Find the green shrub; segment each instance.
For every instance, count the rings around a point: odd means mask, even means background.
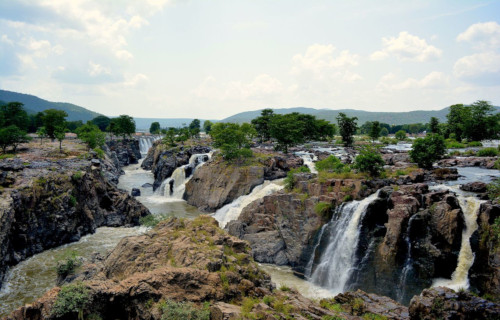
[[[336,156],[332,155],[330,155],[330,156],[322,160],[315,162],[315,166],[318,171],[330,171],[339,173],[343,171],[342,170],[344,166],[341,162]]]
[[[3,154],[1,155],[0,156],[0,160],[11,158],[14,158],[15,156],[15,154]]]
[[[205,304],[202,308],[195,307],[192,303],[186,302],[176,302],[172,300],[168,300],[160,302],[160,310],[162,314],[161,320],[210,320],[210,314],[209,305]]]
[[[412,150],[409,151],[409,154],[413,162],[417,163],[419,167],[423,168],[430,169],[435,161],[440,159],[445,153],[445,145],[443,137],[439,135],[435,134],[430,134],[423,138],[419,138],[414,141],[412,146]]]
[[[478,141],[472,141],[467,143],[468,147],[481,147],[482,145],[482,143]]]
[[[353,200],[353,199],[352,195],[345,195],[343,199],[343,202],[348,202]]]
[[[498,150],[495,148],[492,147],[488,148],[484,148],[480,150],[477,152],[477,156],[482,157],[493,157],[498,155]]]
[[[72,207],[76,207],[77,203],[77,201],[76,197],[75,197],[72,195],[70,195],[70,204]]]
[[[105,153],[104,150],[103,150],[99,147],[95,147],[93,150],[95,151],[99,159],[103,159],[105,157]]]
[[[281,285],[279,289],[280,290],[284,292],[288,292],[291,291],[291,288],[285,285]]]
[[[466,146],[466,145],[457,141],[453,139],[447,139],[446,138],[445,143],[447,149],[452,149],[465,148]]]
[[[383,169],[385,163],[380,154],[375,148],[367,146],[361,149],[359,154],[356,158],[353,167],[361,172],[369,173],[373,177],[378,177]]]
[[[77,315],[79,319],[83,319],[83,313],[88,304],[90,299],[90,295],[88,289],[81,283],[74,283],[62,287],[57,297],[51,310],[51,315],[56,317],[60,317],[72,315],[72,316]]]
[[[82,171],[79,171],[75,172],[72,176],[72,180],[75,182],[79,181],[83,176],[83,175]]]
[[[317,214],[328,219],[331,218],[332,212],[331,213],[332,206],[330,203],[324,202],[318,202],[315,206],[314,211],[315,209],[316,214]]]
[[[62,260],[63,261],[58,261],[56,269],[57,273],[59,277],[64,278],[74,273],[77,268],[81,265],[81,262],[79,257],[75,251],[71,251],[65,255],[67,257]]]
[[[395,133],[395,137],[396,139],[402,141],[400,140],[405,140],[406,138],[406,131],[402,130],[400,130]]]
[[[287,174],[287,176],[284,181],[285,189],[288,191],[292,191],[295,186],[295,179],[294,175],[297,173],[305,173],[310,172],[310,169],[306,166],[301,166],[301,167],[294,169],[290,170]]]
[[[164,213],[162,214],[150,214],[140,218],[139,221],[140,224],[147,227],[155,227],[159,223],[164,220],[168,219],[170,217],[168,214]]]

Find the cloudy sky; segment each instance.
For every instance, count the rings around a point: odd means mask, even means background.
[[[398,111],[439,109],[457,103],[470,103],[481,98],[500,106],[500,1],[426,0],[307,1],[279,0],[70,0],[0,0],[0,89],[32,94],[48,100],[70,102],[110,116],[127,114],[138,117],[192,117],[220,119],[238,112],[269,107],[280,108],[301,106],[332,109],[351,108],[372,111]]]

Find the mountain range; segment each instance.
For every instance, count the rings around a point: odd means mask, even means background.
[[[428,110],[392,112],[373,112],[360,110],[348,109],[330,110],[332,109],[318,109],[302,107],[293,108],[273,109],[276,114],[284,114],[297,112],[314,115],[317,118],[324,119],[336,124],[336,117],[341,111],[350,117],[358,117],[358,124],[362,124],[367,121],[377,121],[395,125],[415,123],[427,123],[431,117],[436,117],[442,122],[446,122],[446,116],[449,111],[449,106],[440,110]],[[89,110],[83,107],[69,103],[57,102],[48,101],[32,95],[3,90],[0,90],[0,101],[8,102],[17,101],[23,103],[26,110],[30,113],[35,113],[52,108],[63,110],[68,113],[67,121],[81,120],[85,122],[101,114]],[[161,127],[180,127],[184,125],[188,125],[195,118],[135,118],[137,130],[148,130],[152,122],[158,121]],[[260,115],[262,110],[241,112],[221,120],[210,120],[213,122],[231,122],[238,123],[249,122]],[[500,112],[500,107],[495,107],[496,112]],[[204,120],[200,118],[202,125]]]

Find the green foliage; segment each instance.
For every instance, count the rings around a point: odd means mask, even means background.
[[[220,148],[224,159],[231,160],[241,157],[252,157],[253,154],[249,148],[251,141],[251,137],[255,135],[255,130],[248,124],[243,124],[241,125],[233,123],[217,123],[212,126],[210,133],[214,141],[214,146]]]
[[[205,133],[208,134],[209,134],[213,125],[213,123],[209,120],[205,120],[203,124],[203,128]]]
[[[127,115],[120,115],[119,117],[111,119],[109,126],[108,125],[107,131],[108,131],[117,136],[121,136],[124,138],[129,137],[136,132],[136,127],[135,122],[133,118]]]
[[[68,317],[77,315],[79,319],[83,319],[83,313],[89,302],[90,298],[89,290],[81,283],[74,283],[62,287],[52,307],[51,312],[51,316],[60,317],[64,316]]]
[[[345,195],[343,199],[343,202],[348,202],[353,200],[353,199],[352,195],[348,194],[349,195]]]
[[[59,142],[60,152],[62,152],[62,142],[65,138],[65,127],[63,126],[57,126],[54,131],[54,136]]]
[[[445,143],[447,149],[464,148],[466,147],[466,145],[462,143],[458,142],[454,139],[447,139],[446,138]]]
[[[13,125],[20,129],[22,131],[26,131],[28,128],[29,120],[27,112],[23,109],[23,103],[17,102],[10,102],[4,105],[0,105],[0,128]]]
[[[379,152],[375,148],[368,146],[361,148],[360,153],[355,159],[353,167],[361,172],[369,173],[373,177],[378,177],[383,169],[383,167],[385,164]]]
[[[280,290],[284,292],[288,292],[291,291],[291,288],[285,285],[281,285],[279,289]]]
[[[428,131],[431,133],[439,134],[441,133],[440,131],[439,120],[435,117],[431,117],[428,127],[429,129]]]
[[[104,132],[108,127],[110,125],[111,119],[108,117],[101,115],[96,117],[91,120],[91,123],[97,126],[100,130]]]
[[[439,135],[435,134],[430,134],[423,138],[419,138],[414,141],[412,146],[412,150],[409,151],[409,154],[413,162],[417,163],[419,167],[428,169],[431,168],[433,163],[441,158],[445,153],[445,143],[443,137]]]
[[[456,139],[459,140],[466,138],[473,141],[479,141],[485,139],[496,137],[500,131],[500,127],[499,122],[500,118],[500,114],[492,114],[494,109],[489,102],[483,100],[479,100],[468,106],[461,104],[451,106],[447,117],[448,123],[448,132],[455,135]]]
[[[78,182],[82,177],[83,175],[82,171],[78,171],[76,172],[72,175],[72,179],[74,182]]]
[[[270,140],[271,136],[271,121],[274,116],[274,113],[272,109],[263,109],[260,116],[252,120],[251,119],[251,123],[254,127],[261,142]]]
[[[144,226],[149,227],[154,227],[160,223],[160,222],[170,218],[170,215],[166,214],[151,214],[144,216],[139,219],[139,223]]]
[[[385,137],[387,137],[389,133],[388,129],[385,127],[383,127],[380,132],[380,136]]]
[[[159,134],[161,129],[160,127],[160,123],[158,122],[152,122],[150,126],[149,131],[152,134]]]
[[[10,125],[0,129],[0,146],[4,155],[8,147],[11,146],[14,154],[15,153],[19,144],[31,140],[30,136],[27,136],[26,132],[20,129],[14,125]]]
[[[48,109],[43,112],[42,120],[47,134],[51,139],[56,139],[56,131],[59,133],[66,128],[66,120],[67,114],[65,111],[54,109]]]
[[[379,138],[381,129],[379,121],[374,121],[371,126],[369,134],[369,135],[373,142],[374,141]]]
[[[494,157],[498,155],[498,153],[499,153],[497,148],[489,147],[490,148],[485,148],[481,149],[477,152],[477,156],[482,157]]]
[[[202,308],[195,307],[192,303],[188,302],[176,302],[172,300],[164,300],[159,305],[160,310],[162,313],[161,320],[210,320],[210,314],[209,305],[205,304]]]
[[[288,191],[292,191],[295,186],[295,179],[294,175],[297,173],[305,173],[310,172],[310,169],[306,166],[301,166],[301,167],[294,169],[290,170],[287,174],[287,176],[284,181],[285,189]]]
[[[14,158],[15,156],[15,154],[3,154],[1,155],[0,156],[0,160],[11,158]]]
[[[105,156],[105,154],[104,150],[99,147],[95,147],[94,149],[93,147],[93,151],[96,152],[97,155],[99,159],[103,159]]]
[[[500,203],[500,179],[495,179],[494,181],[489,184],[488,185],[487,190],[488,188],[488,195],[490,199],[491,200],[496,203]]]
[[[319,171],[328,171],[335,172],[339,173],[343,171],[345,165],[341,163],[340,159],[333,155],[330,155],[330,156],[322,160],[317,161],[315,164],[316,169]]]
[[[86,143],[90,149],[95,149],[95,148],[104,146],[105,142],[105,133],[100,130],[98,126],[88,123],[81,127],[76,130],[77,135],[79,139]]]
[[[355,133],[357,129],[357,117],[353,117],[351,118],[347,117],[344,113],[339,113],[337,117],[337,119],[340,135],[342,136],[342,140],[345,147],[349,147],[352,146],[354,141],[353,136]]]
[[[406,131],[402,130],[400,130],[395,133],[395,138],[401,141],[406,139],[407,135],[406,137]]]
[[[72,251],[65,255],[67,257],[62,260],[57,262],[57,265],[56,270],[59,277],[64,278],[68,276],[69,275],[73,274],[78,267],[81,266],[81,261],[79,257],[75,251]]]
[[[333,299],[323,299],[321,300],[320,301],[320,306],[323,308],[338,312],[344,312],[344,310],[341,304],[335,303],[337,302]]]
[[[314,211],[315,209],[316,214],[325,218],[329,220],[331,218],[332,212],[332,207],[331,203],[323,202],[318,202],[315,206]]]
[[[38,137],[39,139],[40,137],[40,143],[41,145],[43,141],[44,140],[42,139],[47,137],[47,133],[45,127],[42,127],[38,128],[38,129],[36,133]]]

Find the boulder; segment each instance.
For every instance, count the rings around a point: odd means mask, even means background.
[[[132,196],[137,197],[135,196],[140,196],[141,194],[141,193],[140,189],[136,188],[132,188],[131,193]]]
[[[487,184],[483,182],[475,181],[477,182],[473,182],[461,185],[460,188],[461,190],[478,193],[483,193],[487,191]]]

